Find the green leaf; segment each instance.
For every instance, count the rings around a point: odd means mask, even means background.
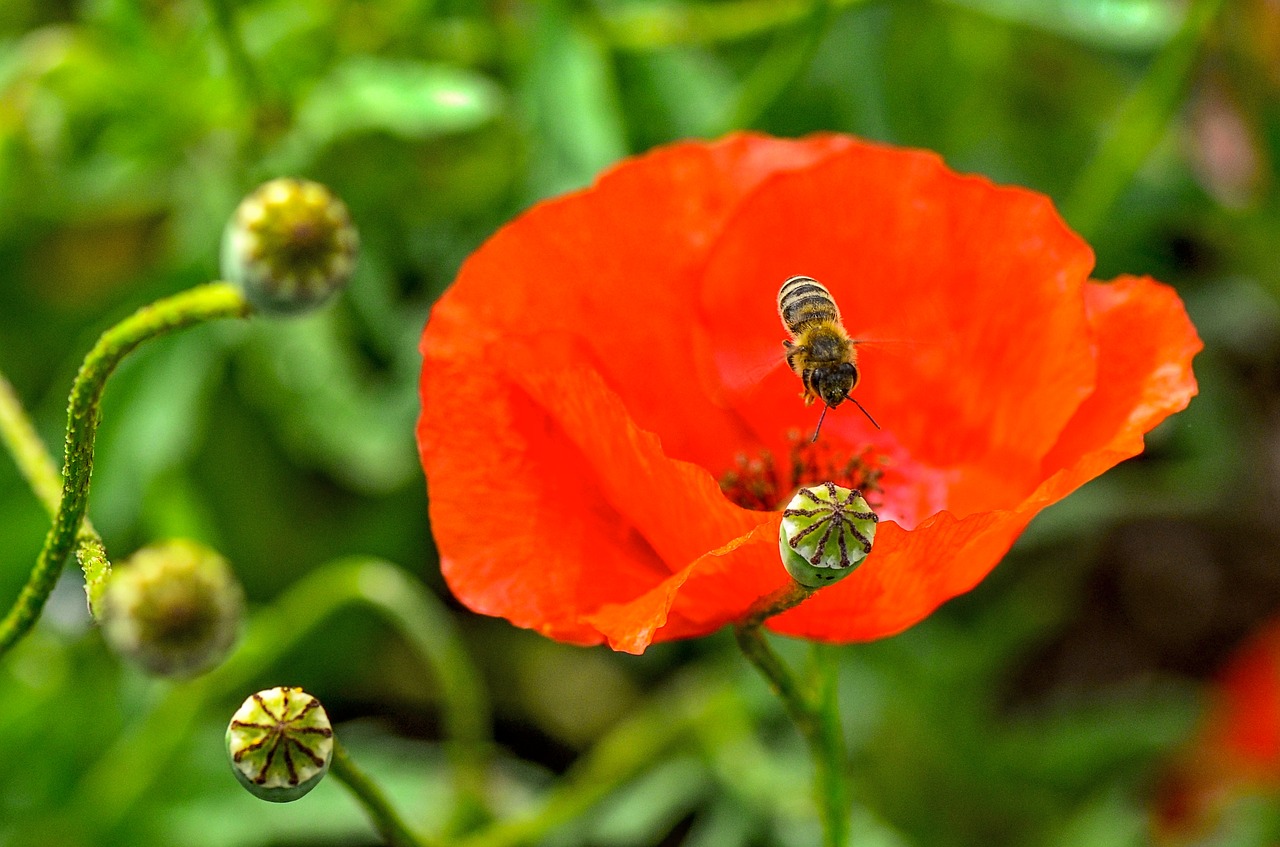
[[[598,172],[627,153],[623,113],[610,56],[603,46],[577,25],[558,3],[542,5],[534,31],[532,58],[524,73],[523,98],[537,134],[531,182],[535,196],[545,196],[588,185]]]
[[[296,132],[316,148],[343,136],[366,132],[384,132],[406,139],[415,140],[474,130],[496,117],[504,105],[500,90],[487,77],[456,67],[359,55],[338,66],[330,76],[315,87],[299,108]]]
[[[1159,0],[1006,0],[949,0],[952,4],[977,11],[998,19],[1046,31],[1101,48],[1139,51],[1156,49],[1164,45],[1176,32],[1180,23],[1178,6]]]

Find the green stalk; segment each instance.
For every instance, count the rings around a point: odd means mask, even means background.
[[[742,652],[764,677],[782,703],[808,745],[814,764],[814,798],[822,823],[825,847],[847,847],[850,833],[850,807],[848,798],[844,743],[837,702],[837,668],[831,653],[815,646],[815,677],[812,689],[801,684],[769,644],[761,628],[763,619],[798,604],[815,591],[796,585],[760,601],[735,629],[735,637]]]
[[[39,617],[75,541],[79,536],[86,507],[93,461],[94,441],[100,416],[99,402],[107,379],[124,357],[145,341],[178,329],[216,318],[246,316],[250,309],[237,289],[227,283],[212,283],[166,298],[141,309],[105,332],[83,362],[72,388],[69,401],[62,492],[52,526],[31,575],[18,598],[0,622],[0,657],[27,633]],[[96,573],[90,584],[98,585],[102,573]],[[103,555],[100,566],[107,566]]]
[[[0,438],[14,458],[19,470],[52,519],[56,518],[62,494],[62,479],[43,441],[38,436],[9,381],[0,373]],[[99,617],[102,593],[111,568],[102,539],[86,517],[77,535],[76,555],[86,579],[86,591],[90,612],[95,618]]]
[[[834,652],[829,646],[814,644],[816,691],[812,704],[815,722],[814,731],[805,735],[815,764],[815,795],[827,826],[827,844],[843,847],[848,844],[850,823],[849,816],[850,805],[845,764],[845,745],[838,707],[838,666]]]
[[[342,744],[335,737],[330,773],[348,788],[366,812],[375,828],[390,847],[425,847],[428,843],[410,829],[379,787],[353,761]]]
[[[396,566],[373,557],[351,557],[331,564],[336,571],[346,570],[353,576],[351,594],[385,619],[409,644],[440,687],[446,753],[455,776],[456,806],[450,831],[464,831],[489,817],[486,790],[492,741],[490,736],[491,714],[487,695],[479,674],[450,615],[438,598]]]
[[[614,793],[618,788],[639,776],[696,732],[699,727],[721,726],[726,712],[737,709],[737,695],[730,684],[695,676],[674,691],[657,696],[613,729],[582,756],[549,793],[542,805],[526,816],[499,822],[459,842],[457,847],[513,847],[543,843],[554,830],[577,820]]]

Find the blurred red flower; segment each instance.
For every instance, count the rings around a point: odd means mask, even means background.
[[[1244,843],[1221,837],[1210,839],[1210,833],[1237,825],[1236,805],[1254,795],[1268,797],[1273,808],[1277,805],[1280,787],[1280,619],[1272,619],[1236,648],[1213,682],[1200,728],[1162,777],[1153,808],[1153,833],[1160,844]]]
[[[423,336],[422,412],[416,434],[429,487],[431,520],[447,584],[465,605],[564,641],[638,652],[654,641],[703,635],[743,616],[753,602],[788,583],[776,549],[780,509],[795,485],[830,478],[868,484],[882,519],[874,550],[857,572],[768,623],[777,632],[829,641],[867,640],[899,632],[984,578],[1036,512],[1143,448],[1142,434],[1187,403],[1197,390],[1189,361],[1202,346],[1174,291],[1151,279],[1126,277],[1109,284],[1088,282],[1093,255],[1040,194],[950,172],[937,156],[828,134],[790,141],[740,133],[717,142],[680,143],[622,162],[588,189],[538,205],[498,232],[465,263],[455,284],[436,304]],[[781,364],[783,331],[774,307],[779,284],[794,273],[814,276],[830,289],[854,338],[921,342],[909,346],[859,349],[862,382],[854,393],[884,428],[878,431],[848,404],[830,414],[814,451],[793,435],[812,432],[818,410],[799,401],[800,381]],[[752,367],[763,359],[782,365],[753,380]]]

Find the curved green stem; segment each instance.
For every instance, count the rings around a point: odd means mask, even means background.
[[[1169,123],[1176,114],[1207,33],[1223,4],[1223,0],[1197,0],[1189,6],[1182,27],[1156,58],[1147,74],[1120,107],[1110,122],[1108,131],[1096,152],[1077,179],[1072,191],[1062,204],[1063,217],[1086,239],[1096,235],[1106,221],[1107,214],[1163,136]]]
[[[837,695],[837,669],[830,652],[815,645],[813,685],[805,686],[800,682],[768,643],[760,625],[765,618],[798,604],[813,593],[812,589],[795,586],[759,601],[750,615],[735,627],[735,636],[742,653],[760,672],[780,699],[808,745],[814,764],[814,798],[822,821],[825,847],[847,847],[849,838],[849,808],[843,735],[839,718]]]
[[[69,401],[62,492],[53,523],[26,586],[0,623],[0,657],[28,632],[38,618],[59,575],[64,562],[79,534],[86,508],[101,395],[108,377],[126,355],[145,341],[171,331],[215,318],[245,316],[250,309],[237,289],[227,283],[212,283],[166,298],[141,309],[105,332],[83,362],[72,388]]]
[[[213,708],[225,708],[227,699],[239,700],[262,675],[316,632],[326,620],[345,608],[363,604],[378,612],[399,631],[440,684],[453,765],[458,773],[460,807],[484,803],[483,797],[466,794],[482,790],[490,750],[487,696],[446,610],[437,598],[395,565],[374,558],[351,558],[323,565],[254,616],[238,650],[223,665],[196,681],[175,685],[151,711],[107,749],[81,780],[70,808],[83,825],[98,833],[110,832],[124,821],[142,798],[179,759],[182,745],[189,742],[196,723]]]
[[[335,737],[330,773],[347,787],[367,813],[375,828],[390,847],[425,847],[428,843],[410,829],[379,787],[353,761],[342,744]]]
[[[482,681],[449,613],[437,598],[398,567],[372,557],[352,557],[335,562],[331,567],[349,569],[355,578],[354,596],[374,609],[405,638],[437,681],[440,689],[446,752],[455,775],[456,805],[454,819],[448,829],[461,832],[486,819],[489,813],[485,795],[491,748],[489,703]]]
[[[43,441],[38,436],[9,381],[0,373],[0,437],[15,460],[19,470],[49,514],[51,519],[56,518],[62,495],[62,480],[57,468]],[[90,612],[95,618],[99,617],[102,592],[111,569],[102,539],[86,517],[82,522],[76,541],[76,555],[86,579],[86,591]]]
[[[623,785],[639,776],[701,728],[723,725],[728,713],[737,711],[737,693],[729,682],[698,676],[658,695],[613,729],[580,758],[551,791],[539,807],[526,816],[497,823],[459,842],[459,847],[515,847],[543,842],[552,831],[581,817]]]

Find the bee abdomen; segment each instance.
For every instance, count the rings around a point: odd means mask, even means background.
[[[815,322],[839,322],[840,318],[837,306],[829,291],[822,284],[808,276],[794,276],[784,282],[778,294],[778,309],[782,322],[789,332],[796,335],[808,325]]]

